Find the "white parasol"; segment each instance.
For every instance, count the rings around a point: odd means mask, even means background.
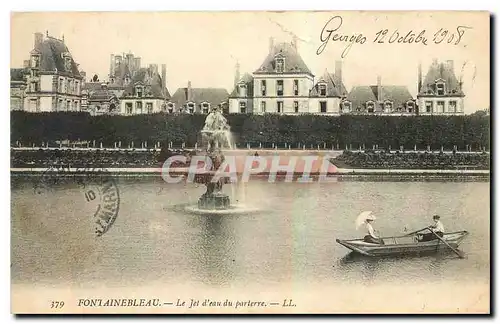
[[[357,229],[358,229],[365,223],[367,219],[375,220],[376,218],[373,214],[373,212],[371,211],[362,211],[357,217],[355,222],[356,228]]]

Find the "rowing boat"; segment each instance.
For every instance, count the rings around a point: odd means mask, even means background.
[[[459,231],[444,234],[442,240],[436,239],[429,241],[419,242],[416,235],[407,235],[391,237],[383,237],[384,244],[378,244],[365,242],[363,239],[344,240],[336,239],[336,242],[355,252],[368,256],[385,256],[411,254],[418,253],[440,251],[448,249],[456,249],[469,234],[467,231]]]

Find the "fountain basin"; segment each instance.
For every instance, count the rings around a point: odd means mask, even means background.
[[[254,213],[261,211],[257,208],[251,207],[239,204],[232,204],[225,209],[208,209],[200,208],[195,205],[186,206],[184,209],[187,213],[198,215],[218,215],[222,216],[233,215],[249,214]]]

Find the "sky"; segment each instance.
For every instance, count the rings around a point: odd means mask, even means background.
[[[143,66],[150,64],[167,64],[167,87],[171,94],[191,81],[193,87],[222,87],[231,92],[233,87],[236,62],[240,64],[241,73],[256,71],[268,53],[269,37],[274,37],[275,42],[291,42],[294,34],[298,39],[298,51],[317,79],[327,69],[334,73],[335,61],[341,60],[343,65],[343,81],[349,91],[353,86],[376,84],[378,74],[382,79],[382,84],[393,85],[406,85],[412,95],[416,97],[417,87],[418,64],[421,63],[424,75],[434,58],[439,61],[454,60],[455,74],[462,78],[465,97],[465,112],[469,113],[490,107],[490,77],[489,14],[485,12],[385,12],[349,11],[327,12],[322,11],[262,12],[50,12],[13,13],[11,17],[11,67],[21,67],[33,47],[35,32],[49,33],[52,37],[61,38],[64,34],[65,41],[74,59],[87,74],[88,79],[96,73],[104,81],[109,73],[110,55],[131,52],[136,56],[140,56]],[[326,30],[336,29],[335,33],[364,40],[363,44],[355,43],[345,52],[348,42],[330,40],[318,56],[317,51],[321,44],[322,29],[326,25]],[[403,36],[412,31],[417,35],[423,31],[428,44],[387,42],[392,34],[396,32]],[[433,34],[448,29],[447,39],[438,44],[433,42]],[[378,32],[388,29],[382,44],[375,40]],[[457,45],[457,28],[464,32]],[[454,38],[448,42],[452,34]]]

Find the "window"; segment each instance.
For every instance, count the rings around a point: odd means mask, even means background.
[[[153,112],[153,103],[149,102],[147,102],[146,105],[146,110],[148,114],[152,114]]]
[[[136,104],[136,109],[137,113],[142,113],[142,110],[143,106],[141,101],[137,101]]]
[[[299,95],[299,82],[298,80],[294,80],[294,95],[297,96]]]
[[[193,103],[189,103],[188,106],[188,112],[192,114],[193,112],[194,114],[194,105]]]
[[[427,113],[431,113],[433,109],[433,102],[431,101],[426,101],[425,103],[426,111]]]
[[[327,111],[327,102],[325,101],[320,101],[320,112],[322,113],[326,113]]]
[[[239,95],[242,97],[246,97],[246,85],[242,84],[240,84],[239,87]]]
[[[37,99],[30,99],[29,102],[29,110],[33,112],[36,111],[38,111]]]
[[[200,106],[202,107],[202,111],[204,114],[208,114],[209,112],[209,105],[208,103],[204,103]]]
[[[72,102],[69,100],[67,100],[66,108],[68,111],[72,110]]]
[[[298,101],[294,101],[294,112],[297,113],[299,112],[299,103]]]
[[[56,109],[60,111],[64,110],[64,101],[61,99],[59,99],[58,104],[58,109]]]
[[[33,68],[37,68],[39,67],[40,57],[39,55],[32,55],[31,58],[31,67]]]
[[[283,96],[283,80],[277,80],[277,96]]]
[[[266,80],[261,80],[261,94],[262,96],[266,96]]]
[[[267,102],[263,101],[261,103],[261,112],[264,113],[266,112],[266,103]]]
[[[71,70],[71,57],[67,55],[66,57],[65,55],[65,70],[68,72],[72,71]]]
[[[282,58],[277,58],[276,61],[276,72],[281,73],[283,73],[284,69],[284,59]]]
[[[444,101],[438,101],[437,104],[437,112],[444,112]]]
[[[407,110],[409,113],[413,113],[414,107],[414,103],[411,101],[410,100],[407,104]]]
[[[143,88],[141,87],[136,87],[136,93],[137,97],[141,98],[142,96],[143,98]]]
[[[452,112],[457,112],[457,102],[455,101],[450,101],[449,104],[449,111]]]
[[[64,79],[62,78],[59,79],[58,88],[58,92],[63,92],[63,83]]]
[[[437,95],[444,95],[445,93],[445,84],[441,82],[436,84]]]
[[[343,107],[343,110],[341,111],[345,112],[349,112],[351,108],[351,103],[347,101],[346,101],[342,103]]]
[[[125,104],[126,110],[126,114],[132,114],[132,103],[128,102]]]
[[[79,86],[79,82],[77,81],[75,81],[75,94],[79,94],[80,92]]]
[[[240,101],[239,105],[240,109],[240,113],[246,113],[246,102],[242,101]]]
[[[173,113],[174,106],[173,103],[168,103],[167,108],[168,106],[168,111],[169,113]]]
[[[366,106],[368,113],[373,113],[374,111],[374,104],[371,100],[370,102],[368,102],[367,101]]]
[[[391,112],[393,107],[393,106],[392,102],[385,102],[384,104],[384,108],[385,112]]]
[[[31,84],[30,91],[33,92],[37,92],[39,91],[38,82],[31,82]]]
[[[326,84],[320,84],[319,87],[319,92],[320,96],[326,96]]]
[[[283,111],[283,101],[278,101],[277,104],[277,111],[278,113],[282,113]]]

